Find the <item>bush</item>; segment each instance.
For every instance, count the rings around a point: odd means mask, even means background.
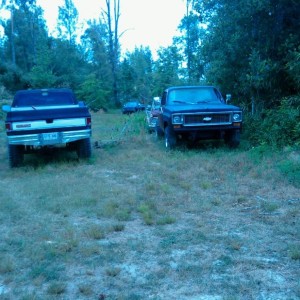
[[[76,93],[79,99],[84,101],[88,105],[91,110],[95,111],[95,112],[100,110],[101,109],[106,110],[110,107],[109,102],[109,97],[110,93],[109,91],[104,89],[103,86],[95,74],[91,74],[80,86]]]
[[[27,88],[29,84],[25,76],[21,69],[11,64],[5,63],[0,63],[0,84],[4,86],[8,91],[12,91],[14,93],[15,91]]]
[[[244,136],[250,141],[252,145],[262,145],[266,144],[273,147],[280,148],[287,146],[300,145],[300,97],[291,97],[282,99],[280,106],[276,108],[263,111],[260,116],[245,116],[245,129]]]
[[[2,106],[6,104],[11,104],[12,95],[8,93],[4,86],[3,85],[2,87],[0,83],[0,120],[2,123],[6,117],[6,113],[2,111]],[[4,131],[4,127],[2,125],[2,129],[1,127],[0,132],[3,128]]]

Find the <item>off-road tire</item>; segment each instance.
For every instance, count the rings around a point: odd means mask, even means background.
[[[77,141],[77,152],[78,158],[82,158],[84,159],[86,158],[90,158],[92,153],[91,146],[91,142],[90,138],[85,138],[87,139],[84,139]]]
[[[9,164],[11,168],[13,168],[18,167],[22,165],[24,160],[24,147],[19,145],[8,145],[8,150]]]
[[[177,144],[177,138],[174,132],[171,127],[167,126],[165,129],[165,146],[167,150],[171,150],[175,148]]]

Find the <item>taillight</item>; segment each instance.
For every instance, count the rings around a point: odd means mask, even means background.
[[[86,118],[86,123],[87,125],[91,125],[91,117],[87,117],[89,118]]]
[[[12,129],[11,124],[12,123],[5,123],[5,127],[7,131],[8,131]]]

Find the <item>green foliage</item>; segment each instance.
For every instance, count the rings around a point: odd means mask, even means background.
[[[48,48],[42,47],[38,52],[36,65],[32,68],[28,75],[28,80],[33,88],[37,88],[54,87],[56,82],[58,78],[54,75],[51,65],[52,63],[51,58],[51,54]]]
[[[91,72],[87,63],[83,59],[82,55],[79,48],[76,45],[64,40],[50,40],[49,45],[47,52],[50,57],[49,68],[53,74],[57,77],[56,86],[63,87],[69,87],[75,89],[80,85]]]
[[[67,39],[70,43],[73,42],[74,44],[76,37],[76,32],[78,20],[78,11],[74,4],[72,0],[64,0],[64,6],[59,6],[58,24],[57,28],[60,36],[63,38]]]
[[[80,84],[86,81],[86,85],[91,86],[87,88],[90,92],[94,89],[93,86],[100,90],[100,96],[97,92],[97,98],[99,102],[96,108],[102,107],[107,107],[106,103],[109,104],[114,105],[113,100],[114,81],[113,70],[110,63],[112,58],[109,56],[108,35],[106,26],[105,26],[100,19],[98,22],[94,21],[87,24],[89,25],[81,39],[82,51],[84,55],[83,57],[87,64],[84,64],[84,71],[86,73]],[[86,97],[91,97],[88,93]],[[93,101],[96,99],[88,99]],[[96,93],[96,90],[91,93]]]
[[[248,90],[253,90],[257,91],[261,90],[268,89],[268,88],[272,81],[273,76],[277,67],[276,63],[269,59],[263,59],[262,56],[257,49],[253,49],[249,56],[249,71],[246,76],[245,86],[248,86]]]
[[[13,93],[18,90],[23,89],[28,85],[27,79],[25,77],[24,73],[21,69],[17,67],[12,64],[6,63],[0,63],[0,81],[1,85],[3,85],[7,91],[13,92]]]
[[[80,86],[78,90],[77,89],[77,94],[78,98],[86,102],[86,103],[93,111],[97,111],[100,109],[104,109],[104,110],[108,109],[109,105],[108,100],[109,91],[103,89],[103,86],[100,81],[96,76],[96,74],[90,74],[86,79]]]
[[[291,79],[295,84],[299,92],[300,90],[300,47],[299,45],[298,49],[291,50],[289,53],[288,57],[288,61],[286,65],[286,67]]]
[[[28,1],[19,1],[18,8],[15,7],[11,18],[5,23],[3,23],[5,34],[7,38],[4,45],[4,53],[6,61],[11,62],[13,66],[17,66],[25,73],[29,71],[35,64],[37,48],[41,43],[46,45],[47,39],[46,21],[42,16],[43,13],[41,7],[37,6],[35,2],[28,3]]]
[[[154,63],[154,71],[153,75],[154,83],[154,92],[153,96],[161,96],[163,90],[169,86],[174,85],[178,85],[182,83],[180,77],[181,73],[180,69],[181,57],[178,52],[176,45],[175,45],[164,48],[159,49],[158,54],[158,59]]]
[[[297,17],[300,13],[300,1],[276,0],[271,2],[267,0],[208,0],[204,1],[196,1],[196,9],[199,13],[203,22],[209,26],[202,42],[202,52],[205,62],[205,75],[208,82],[219,86],[222,91],[234,94],[243,101],[247,101],[250,107],[253,98],[259,109],[268,108],[273,108],[278,105],[278,100],[284,96],[294,94],[299,87],[299,53],[298,48],[300,36],[300,24]]]
[[[187,83],[190,84],[199,84],[203,80],[204,72],[204,62],[202,50],[202,40],[205,35],[205,30],[203,26],[201,26],[199,14],[192,10],[188,10],[187,15],[185,15],[178,27],[183,34],[181,37],[173,39],[175,41],[182,45],[182,53],[184,61],[186,61],[186,68],[183,73]]]
[[[1,81],[0,83],[0,100],[3,100],[1,101],[0,102],[0,121],[5,119],[4,118],[6,117],[6,113],[2,111],[2,106],[6,104],[11,104],[12,95],[6,90],[4,86],[1,85]],[[0,130],[0,132],[2,128],[3,130],[4,129],[3,125],[2,127]]]
[[[152,69],[153,61],[151,52],[149,47],[134,48],[136,49],[131,53],[127,53],[123,61],[120,65],[120,76],[121,82],[119,83],[121,102],[123,103],[135,99],[143,103],[147,103],[151,101],[153,95],[152,92],[152,75]]]
[[[51,70],[44,70],[42,66],[37,66],[33,67],[29,76],[29,81],[32,87],[36,88],[51,87],[55,85],[56,79],[55,75],[52,74]]]
[[[109,24],[121,11],[104,11],[99,20],[89,21],[79,44],[76,38],[78,13],[73,0],[64,0],[59,8],[58,25],[58,38],[49,37],[42,9],[33,1],[23,1],[17,0],[12,19],[2,23],[5,36],[0,43],[1,51],[0,82],[10,92],[29,87],[69,87],[75,89],[81,99],[87,102],[93,110],[107,109],[133,99],[137,99],[146,104],[155,96],[160,96],[164,88],[172,85],[189,84],[210,84],[217,85],[223,93],[231,93],[247,110],[255,103],[254,111],[260,114],[264,109],[264,126],[271,127],[271,122],[275,122],[269,137],[262,137],[264,130],[257,132],[254,140],[259,143],[284,144],[287,138],[289,144],[297,138],[299,128],[288,124],[283,120],[292,120],[294,112],[283,109],[279,99],[299,93],[300,85],[300,25],[299,21],[300,9],[300,2],[295,0],[203,0],[185,1],[186,11],[178,27],[180,35],[173,38],[173,45],[158,50],[155,61],[148,46],[137,48],[121,57],[121,46],[117,28],[112,29]],[[280,126],[284,126],[284,130],[294,130],[280,142],[275,136],[280,130]],[[249,120],[248,127],[260,125],[262,121],[258,118]],[[2,6],[9,5],[8,1],[3,1]],[[283,119],[278,115],[283,112]]]
[[[248,139],[253,145],[261,145],[266,144],[275,147],[281,148],[290,145],[300,145],[300,97],[291,97],[282,99],[280,106],[273,109],[266,110],[260,115],[250,116],[246,116],[245,125],[245,133],[244,137]]]
[[[290,245],[289,248],[289,254],[291,259],[296,260],[300,260],[300,245],[298,244],[292,244],[294,245]]]
[[[146,225],[153,225],[155,222],[155,206],[154,208],[152,203],[152,205],[147,203],[142,203],[138,208],[138,213],[139,211],[142,215],[144,221]]]

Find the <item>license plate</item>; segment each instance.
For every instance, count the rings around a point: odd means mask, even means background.
[[[57,140],[58,138],[58,133],[56,132],[54,133],[43,133],[43,140],[46,141],[50,141]]]

